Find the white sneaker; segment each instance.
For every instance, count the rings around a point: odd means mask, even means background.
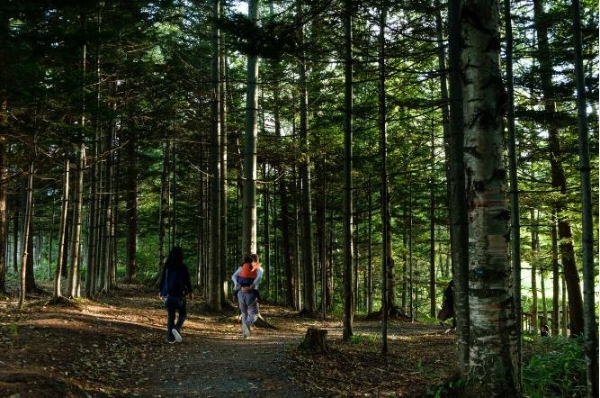
[[[242,332],[244,336],[244,338],[246,338],[250,337],[250,330],[248,326],[244,323],[242,323]]]
[[[175,341],[180,342],[182,342],[182,338],[180,334],[176,329],[172,329],[172,333],[175,338]]]

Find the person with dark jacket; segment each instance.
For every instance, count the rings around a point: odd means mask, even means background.
[[[456,320],[454,314],[454,283],[452,279],[445,289],[443,295],[443,301],[442,308],[437,315],[441,325],[444,326],[444,322],[448,319],[452,319],[452,324],[451,328],[454,329],[456,328]]]
[[[181,342],[182,339],[180,331],[187,316],[187,308],[186,297],[193,298],[190,274],[188,269],[183,260],[183,252],[181,247],[175,246],[171,250],[162,270],[160,282],[160,288],[159,297],[164,300],[167,311],[167,341],[170,343]],[[177,322],[175,320],[177,314]]]

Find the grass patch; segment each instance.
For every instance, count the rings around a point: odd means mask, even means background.
[[[523,395],[534,398],[565,397],[586,397],[586,363],[583,348],[584,340],[580,337],[575,338],[559,337],[533,337],[529,339],[524,339],[523,350]]]

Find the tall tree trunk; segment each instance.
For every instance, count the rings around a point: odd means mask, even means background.
[[[53,297],[57,298],[62,295],[61,286],[62,272],[64,268],[64,253],[66,250],[66,241],[67,243],[66,235],[69,200],[70,178],[70,162],[67,156],[65,157],[64,162],[63,184],[61,209],[57,244],[58,246],[58,251],[55,271]]]
[[[552,323],[551,334],[557,337],[560,333],[560,327],[559,329],[560,321],[560,283],[561,279],[559,271],[558,250],[558,243],[556,223],[553,222],[551,230],[551,234],[552,244],[551,248],[552,254],[553,287],[553,300]]]
[[[483,393],[496,397],[519,397],[516,361],[516,321],[514,317],[513,299],[510,287],[510,266],[507,252],[509,212],[506,207],[505,188],[506,172],[503,160],[503,120],[506,104],[506,94],[503,86],[500,66],[499,3],[495,0],[465,0],[462,12],[464,50],[461,56],[465,67],[463,80],[465,133],[464,159],[466,178],[466,192],[469,220],[469,286],[468,295],[470,319],[470,357],[466,396],[478,396]]]
[[[512,284],[513,303],[515,315],[518,338],[516,344],[516,359],[515,364],[518,377],[516,382],[518,392],[522,389],[521,365],[522,359],[522,342],[521,338],[522,332],[521,269],[521,249],[520,226],[519,193],[517,170],[518,163],[517,158],[514,94],[513,51],[513,41],[511,7],[511,1],[504,0],[504,9],[506,68],[507,117],[509,174],[510,188],[511,234],[510,244],[511,248]]]
[[[21,265],[20,280],[20,291],[18,304],[18,308],[22,309],[25,301],[27,289],[27,265],[29,261],[31,244],[30,246],[33,206],[33,185],[34,165],[31,161],[29,168],[26,187],[25,212],[23,226],[24,224],[23,237],[23,249]]]
[[[344,270],[343,274],[344,280],[344,306],[343,329],[343,341],[348,342],[353,334],[353,276],[352,269],[354,256],[353,249],[353,241],[354,229],[353,220],[354,216],[353,203],[353,181],[352,177],[353,161],[352,145],[353,141],[353,64],[352,45],[353,41],[352,30],[352,19],[354,4],[354,0],[345,0],[344,9],[345,66],[345,88],[344,101],[345,105],[344,126],[344,198],[343,202],[344,210]]]
[[[549,56],[548,34],[544,19],[544,0],[534,0],[534,9],[536,29],[538,40],[538,59],[540,63],[540,70],[545,109],[548,126],[548,138],[550,153],[550,161],[552,186],[560,191],[565,196],[567,192],[566,179],[561,159],[563,155],[561,150],[558,130],[551,121],[556,112],[556,104],[554,98],[554,89],[552,79],[552,65]],[[571,227],[567,217],[564,213],[566,209],[562,199],[556,203],[558,222],[559,245],[569,297],[568,301],[571,323],[571,334],[576,335],[582,334],[584,330],[583,313],[583,302],[581,293],[580,280],[575,257]]]
[[[430,216],[429,253],[430,251],[429,262],[429,286],[430,308],[430,316],[435,319],[437,311],[436,310],[436,266],[435,262],[436,258],[435,235],[435,211],[436,205],[435,198],[436,200],[435,189],[436,185],[435,180],[435,169],[434,165],[435,159],[435,143],[434,126],[431,127],[431,152],[430,159],[431,171],[429,184],[430,194],[429,212]]]
[[[380,10],[379,31],[378,41],[379,51],[378,57],[379,79],[378,96],[379,116],[378,120],[379,136],[379,153],[381,164],[381,209],[382,231],[382,334],[382,354],[386,355],[388,351],[388,319],[390,308],[390,303],[388,291],[389,280],[393,278],[393,263],[391,243],[391,221],[389,197],[389,181],[387,165],[387,116],[386,85],[385,50],[386,46],[385,35],[385,28],[387,21],[387,1],[384,1]],[[368,293],[371,294],[371,288]]]
[[[373,272],[373,190],[371,178],[369,178],[368,189],[368,223],[367,246],[367,262],[365,284],[366,298],[366,310],[367,314],[371,314],[374,310],[374,295]],[[383,268],[385,264],[382,264],[382,270],[386,268]],[[387,330],[384,331],[387,335]]]
[[[299,129],[300,148],[302,155],[299,169],[301,182],[302,232],[302,259],[304,274],[304,308],[308,314],[315,314],[317,310],[315,284],[315,276],[313,246],[313,225],[311,191],[311,175],[310,170],[311,164],[310,155],[308,124],[308,112],[307,108],[308,100],[308,94],[306,72],[306,62],[303,49],[304,45],[304,36],[303,25],[300,25],[297,30],[297,39],[301,53],[298,59],[299,89],[299,113],[300,118]],[[302,1],[297,2],[297,8],[300,19],[303,19],[302,10]]]
[[[169,139],[165,138],[163,142],[163,158],[161,174],[161,192],[159,210],[158,241],[159,257],[158,266],[159,276],[161,268],[165,261],[166,257],[166,253],[169,249],[165,251],[165,242],[167,234],[170,216],[169,205],[170,196],[169,195],[169,185],[170,163],[171,143]]]
[[[462,79],[463,69],[461,55],[463,48],[461,35],[462,27],[462,0],[450,0],[449,4],[449,21],[450,113],[450,156],[449,172],[451,248],[452,265],[455,282],[455,310],[457,325],[457,357],[458,369],[462,378],[466,378],[469,364],[470,329],[468,292],[469,254],[469,237],[466,199],[464,194],[465,180],[463,155],[464,151],[464,123]]]
[[[84,11],[80,16],[81,32],[82,36],[81,59],[80,105],[80,122],[78,136],[79,140],[76,189],[74,192],[71,244],[71,261],[69,269],[68,291],[70,297],[75,298],[80,297],[81,255],[81,247],[83,216],[84,180],[86,157],[86,148],[84,140],[86,125],[86,86],[85,86],[87,71],[87,17]]]
[[[212,120],[211,127],[210,166],[211,170],[209,182],[210,211],[210,251],[207,286],[207,304],[213,309],[217,311],[221,309],[223,299],[222,294],[222,246],[222,239],[221,234],[223,230],[221,225],[222,211],[221,201],[223,197],[221,181],[223,177],[223,171],[221,167],[222,132],[221,113],[222,86],[220,82],[221,73],[220,42],[220,30],[217,25],[221,11],[221,0],[213,0],[213,9],[212,44],[213,48],[212,73],[212,88],[211,111]]]
[[[125,213],[126,233],[125,276],[125,281],[129,283],[136,279],[137,269],[137,218],[138,196],[138,176],[137,151],[137,135],[135,129],[135,123],[131,122],[128,127],[127,131],[126,146],[124,150],[126,169],[126,175],[125,198],[126,206]]]
[[[547,313],[546,295],[545,280],[545,274],[546,274],[543,269],[540,269],[540,287],[542,302],[542,314],[541,316],[542,324],[546,325],[548,324]]]
[[[8,63],[7,46],[6,42],[8,38],[9,24],[9,13],[0,13],[0,293],[6,293],[7,251],[8,218],[7,211],[8,172],[7,165],[7,150],[9,126],[8,117],[8,91],[7,86],[9,77],[7,70]]]
[[[583,310],[584,320],[585,352],[587,364],[587,393],[589,398],[599,397],[598,362],[598,328],[595,307],[596,300],[595,291],[595,280],[596,272],[594,268],[594,240],[591,189],[590,166],[587,117],[587,110],[582,50],[581,25],[581,13],[579,0],[573,0],[572,4],[575,59],[575,71],[577,90],[577,97],[580,169],[581,181],[582,210],[583,214],[582,225],[583,233],[582,242],[583,260],[584,306]]]
[[[84,179],[86,156],[86,149],[83,143],[79,146],[76,189],[74,193],[74,200],[71,234],[71,251],[68,284],[69,297],[74,298],[80,297],[81,253],[81,241],[82,233],[83,213]]]
[[[222,281],[223,287],[225,287],[224,281],[229,281],[229,275],[227,274],[228,254],[228,203],[227,196],[228,188],[227,175],[228,165],[227,112],[227,91],[226,78],[227,74],[226,70],[227,66],[226,57],[224,51],[222,30],[217,30],[217,37],[216,41],[218,50],[219,66],[218,82],[220,86],[220,97],[218,109],[220,113],[220,126],[219,131],[221,136],[220,143],[221,147],[219,161],[221,165],[220,192],[221,219],[220,223],[221,233],[220,235],[221,239],[220,246]],[[223,1],[219,1],[219,16],[223,15],[225,6]]]
[[[539,260],[539,237],[537,227],[533,227],[531,230],[531,249],[532,253],[531,266],[531,285],[532,301],[531,308],[532,322],[531,324],[534,332],[539,331],[538,318],[538,300],[537,277],[537,267]],[[535,216],[535,209],[530,209],[531,225],[537,225],[537,220]]]
[[[286,304],[292,308],[299,309],[298,304],[295,298],[295,292],[297,285],[297,281],[293,269],[292,250],[291,239],[293,235],[291,232],[290,220],[291,216],[289,206],[289,199],[287,194],[288,190],[285,178],[281,178],[279,184],[280,205],[281,211],[280,219],[282,234],[282,243],[283,259],[286,288]]]
[[[259,60],[257,54],[247,54],[247,84],[245,137],[244,148],[243,213],[242,251],[246,253],[256,253],[257,249],[257,219],[256,196],[257,156],[257,124],[258,94],[257,83],[259,71]],[[259,14],[259,0],[250,0],[248,3],[248,17],[253,25],[257,25]]]

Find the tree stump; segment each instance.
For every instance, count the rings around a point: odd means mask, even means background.
[[[314,328],[308,328],[305,337],[303,344],[304,348],[307,350],[320,353],[328,351],[326,341],[327,330]]]

